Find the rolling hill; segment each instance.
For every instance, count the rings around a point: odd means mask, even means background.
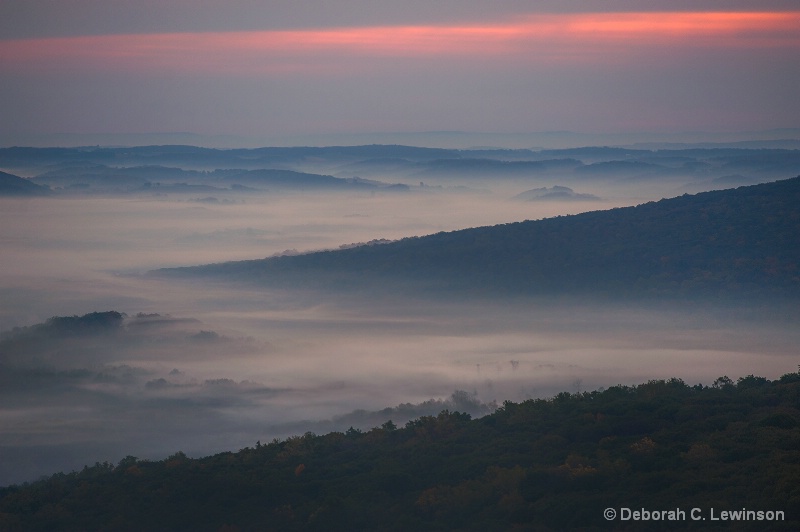
[[[49,187],[56,191],[64,191],[90,193],[106,193],[190,191],[222,192],[232,190],[242,190],[245,186],[251,191],[294,190],[323,190],[327,191],[346,190],[379,190],[392,191],[409,189],[404,185],[393,185],[371,180],[338,178],[328,175],[321,175],[289,170],[273,169],[246,170],[238,169],[217,170],[209,172],[154,165],[127,167],[111,167],[103,165],[92,164],[76,166],[65,165],[34,177],[30,181]]]
[[[204,276],[277,285],[314,286],[348,290],[382,287],[413,287],[424,291],[502,295],[514,294],[525,295],[566,294],[608,296],[677,295],[682,297],[731,295],[749,297],[760,295],[800,296],[800,177],[778,182],[682,196],[630,207],[407,238],[393,242],[297,255],[159,270],[152,275]]]
[[[309,433],[195,460],[180,451],[159,462],[128,456],[115,464],[104,462],[70,473],[59,473],[31,484],[0,488],[0,529],[9,531],[94,530],[300,531],[305,530],[680,530],[711,524],[734,530],[798,530],[800,510],[797,482],[800,441],[800,375],[791,372],[774,381],[751,375],[735,381],[722,376],[711,386],[689,385],[678,379],[654,380],[635,386],[614,386],[607,389],[503,404],[495,413],[474,420],[464,413],[447,411],[413,420],[401,428],[390,420],[366,432],[355,429],[321,435]],[[632,518],[633,511],[673,511],[672,515]]]
[[[695,147],[682,145],[667,149],[636,149],[616,147],[593,147],[547,150],[517,149],[447,149],[394,145],[335,146],[321,147],[268,147],[252,149],[216,149],[176,145],[160,146],[55,148],[10,147],[0,149],[0,169],[20,175],[37,175],[49,180],[62,174],[64,169],[105,166],[122,175],[122,168],[139,168],[133,173],[150,181],[167,178],[163,168],[183,169],[187,172],[226,169],[261,170],[288,170],[346,178],[358,177],[381,181],[388,176],[413,180],[428,179],[449,181],[466,178],[493,181],[498,179],[535,180],[553,174],[579,182],[592,181],[673,180],[677,186],[690,184],[698,190],[715,188],[713,179],[730,175],[742,175],[748,185],[800,174],[800,149],[756,149],[752,147]],[[143,167],[158,171],[159,178],[152,172],[142,172]],[[182,179],[197,177],[186,173]]]
[[[48,194],[49,190],[47,187],[38,185],[27,179],[11,174],[4,172],[0,172],[0,196],[38,196]]]

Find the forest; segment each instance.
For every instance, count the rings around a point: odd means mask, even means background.
[[[8,531],[57,530],[239,530],[633,530],[718,528],[730,531],[731,522],[710,520],[729,511],[752,510],[749,520],[735,523],[735,530],[798,530],[800,515],[800,373],[789,373],[774,381],[751,375],[734,380],[723,376],[710,385],[691,385],[677,378],[577,393],[564,392],[549,398],[504,403],[493,413],[473,420],[468,414],[447,410],[398,426],[390,419],[368,431],[355,429],[319,435],[310,432],[193,460],[179,450],[164,460],[150,461],[128,456],[116,463],[100,463],[33,482],[0,489],[0,529]],[[684,511],[683,520],[657,523],[630,518],[633,512]],[[616,519],[606,520],[604,510],[619,509]]]
[[[282,257],[161,270],[153,274],[212,276],[270,284],[311,285],[346,289],[409,286],[440,295],[444,292],[485,295],[525,294],[529,295],[576,294],[583,296],[710,297],[756,298],[800,295],[800,177],[777,182],[683,196],[622,208],[447,232],[372,245]]]

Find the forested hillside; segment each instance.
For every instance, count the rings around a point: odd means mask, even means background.
[[[15,175],[0,171],[0,196],[38,196],[45,195],[50,191],[45,187],[40,186],[28,180]]]
[[[624,508],[640,511],[684,510],[683,520],[667,523],[669,530],[694,527],[693,517],[705,518],[704,526],[723,525],[729,531],[731,522],[709,522],[724,511],[752,510],[754,519],[734,525],[736,530],[798,530],[800,523],[800,374],[790,373],[773,382],[751,375],[734,382],[723,376],[710,386],[691,386],[678,379],[651,381],[634,387],[625,386],[505,404],[494,413],[472,421],[468,415],[450,411],[416,419],[399,428],[389,420],[372,430],[316,435],[310,433],[196,460],[180,452],[156,463],[129,456],[116,464],[98,463],[79,472],[60,473],[39,482],[0,489],[0,529],[7,531],[60,530],[260,530],[527,530],[660,529],[658,523],[620,519]],[[617,510],[617,517],[607,522],[604,510]]]
[[[366,286],[398,286],[482,294],[543,294],[712,296],[800,296],[800,177],[766,184],[683,196],[631,207],[415,237],[380,245],[365,245],[341,250],[158,271],[158,274],[220,276],[233,280],[257,280],[263,283],[324,286],[332,288],[355,289]]]

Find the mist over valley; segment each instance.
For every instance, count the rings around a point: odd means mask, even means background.
[[[503,403],[672,377],[694,384],[755,374],[774,379],[796,368],[797,310],[796,180],[800,167],[796,150],[586,148],[566,150],[449,150],[395,146],[222,150],[163,146],[132,148],[0,148],[0,161],[3,190],[37,190],[25,197],[10,193],[0,199],[0,232],[4,259],[0,268],[0,362],[3,378],[0,443],[4,457],[0,486],[105,460],[115,463],[127,455],[159,460],[179,450],[196,457],[304,433],[370,429],[391,420],[397,424],[446,409],[480,417]],[[617,288],[634,285],[615,260],[636,262],[658,231],[669,236],[684,231],[694,254],[665,249],[690,275],[620,299]],[[540,294],[509,274],[552,262],[557,273],[569,271],[557,248],[579,261],[620,274],[613,285],[594,291],[603,279],[590,273],[568,290],[556,283]],[[535,232],[508,240],[506,231],[539,223],[555,228],[547,244],[530,251],[533,262],[513,268],[513,252],[536,240]],[[285,269],[281,283],[249,276],[264,259]],[[715,290],[685,282],[705,276],[715,281]],[[434,269],[419,268],[425,257],[439,257]],[[414,282],[393,284],[402,270]],[[420,244],[412,253],[403,247],[407,241]],[[703,215],[718,225],[698,226]]]

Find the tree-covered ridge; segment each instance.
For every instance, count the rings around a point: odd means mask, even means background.
[[[387,244],[282,257],[167,270],[161,273],[226,275],[233,279],[256,279],[270,283],[317,283],[325,286],[350,288],[402,282],[420,284],[426,288],[449,289],[479,293],[633,295],[664,294],[692,296],[713,295],[800,295],[800,177],[766,184],[683,196],[625,208],[408,238]]]
[[[1,334],[0,339],[4,340],[8,338],[23,337],[30,335],[48,336],[52,337],[114,331],[121,326],[126,314],[115,311],[104,311],[102,312],[93,312],[80,316],[76,315],[70,316],[54,316],[42,323],[27,327],[20,327]]]
[[[696,507],[708,518],[710,510],[784,511],[784,521],[737,523],[736,530],[797,530],[800,522],[800,374],[792,373],[774,381],[750,375],[734,382],[723,376],[711,386],[690,386],[678,379],[656,380],[641,384],[505,404],[494,413],[473,421],[468,415],[450,411],[413,420],[401,428],[389,421],[371,430],[315,435],[311,433],[201,459],[191,459],[180,452],[154,463],[127,457],[116,465],[106,463],[25,485],[0,489],[0,530],[535,530],[652,529],[665,523],[605,520],[603,509],[686,510],[686,520],[668,524],[669,529],[697,528],[687,515]],[[701,523],[706,526],[730,527],[730,522]]]
[[[0,196],[37,196],[46,195],[49,191],[47,187],[43,187],[21,177],[8,173],[0,171]]]

